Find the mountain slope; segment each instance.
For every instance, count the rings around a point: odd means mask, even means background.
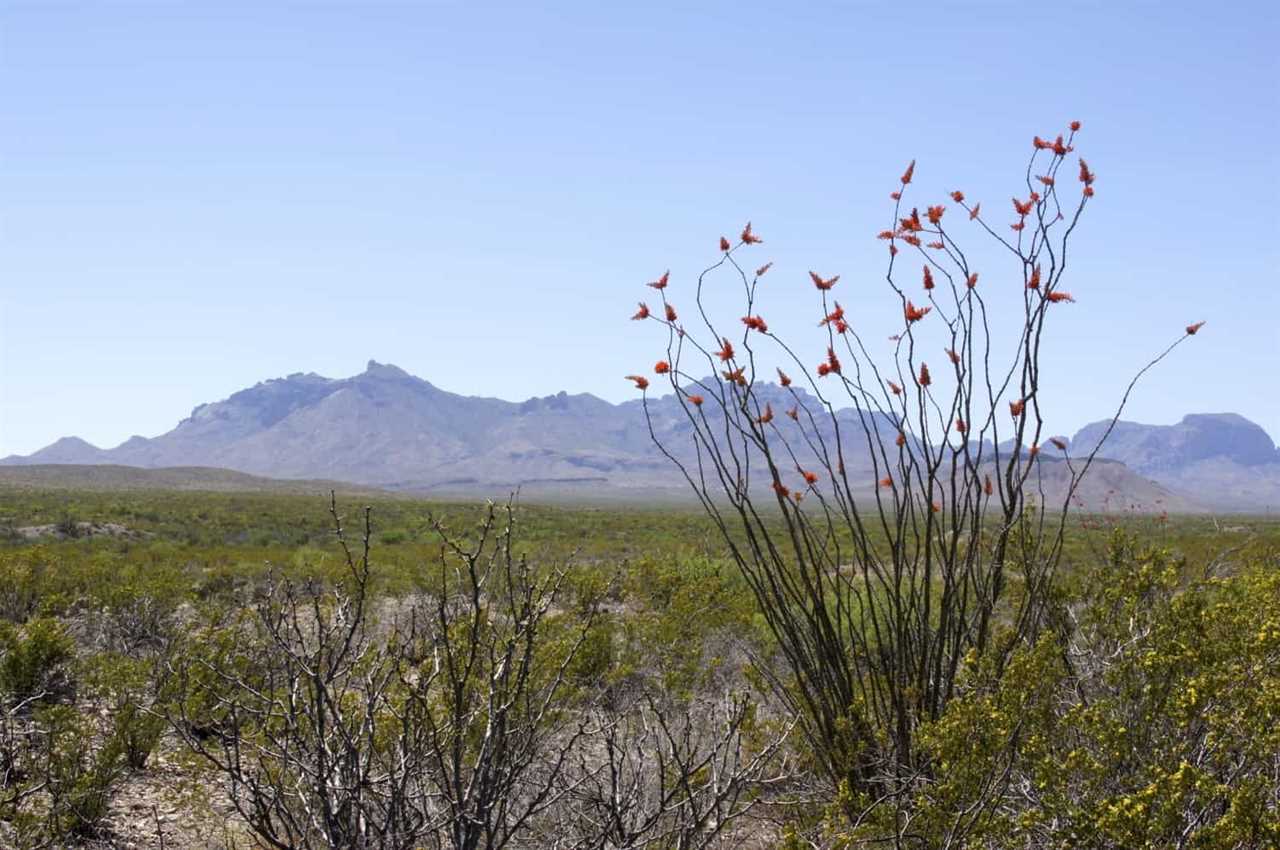
[[[112,464],[144,468],[215,467],[279,479],[330,479],[386,488],[456,494],[498,492],[515,487],[546,494],[566,493],[578,499],[615,498],[621,494],[688,498],[688,487],[677,469],[654,447],[641,400],[614,405],[588,394],[558,394],[521,403],[451,394],[394,366],[371,361],[363,373],[338,380],[303,372],[260,383],[220,401],[197,407],[171,431],[151,439],[135,437],[112,449],[101,449],[69,436],[29,456],[0,459],[0,465],[63,464]],[[1119,422],[1103,456],[1122,462],[1097,466],[1078,495],[1087,508],[1141,506],[1141,510],[1189,510],[1207,502],[1253,510],[1280,501],[1280,464],[1275,447],[1265,432],[1242,417],[1191,415],[1177,426],[1158,427]],[[697,461],[689,416],[673,396],[651,396],[647,402],[655,433],[691,469]],[[856,410],[838,411],[849,478],[873,484],[876,478]],[[774,407],[782,434],[798,426],[781,415],[794,401],[788,389],[760,383],[756,393]],[[1065,492],[1066,475],[1045,457],[1043,480],[1050,500]],[[1076,456],[1096,442],[1104,425],[1094,424],[1075,435]],[[876,419],[883,448],[892,456],[896,428],[888,419]],[[810,449],[797,439],[797,464],[819,468]],[[836,435],[826,422],[822,439],[832,446]],[[716,424],[717,406],[708,402],[703,411]],[[708,378],[703,394],[723,386]]]
[[[1192,494],[1202,503],[1219,509],[1269,512],[1280,509],[1280,451],[1263,429],[1238,414],[1188,414],[1176,425],[1158,426],[1119,421],[1100,451],[1102,456],[1120,461],[1138,473],[1181,493]],[[1086,452],[1099,442],[1109,423],[1097,422],[1086,426],[1075,435],[1071,443],[1077,453]]]

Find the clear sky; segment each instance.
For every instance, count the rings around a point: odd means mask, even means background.
[[[749,217],[767,241],[752,257],[776,260],[762,307],[772,323],[811,329],[816,308],[806,269],[843,274],[839,296],[852,313],[880,292],[889,190],[914,156],[921,202],[957,187],[1003,211],[1019,184],[1031,136],[1083,120],[1078,148],[1100,176],[1063,285],[1078,297],[1055,331],[1048,429],[1065,433],[1110,411],[1131,371],[1194,319],[1208,327],[1140,388],[1125,418],[1169,424],[1188,412],[1238,411],[1280,438],[1280,215],[1280,29],[1275,2],[1047,3],[429,4],[230,2],[128,4],[0,1],[0,454],[31,451],[71,433],[103,446],[168,430],[193,407],[264,379],[303,370],[338,377],[360,372],[369,358],[394,363],[448,390],[517,400],[567,389],[621,401],[635,393],[620,376],[653,364],[659,329],[626,321],[647,282],[669,266],[678,305],[722,233],[735,234]]]

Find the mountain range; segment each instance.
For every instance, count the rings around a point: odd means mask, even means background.
[[[0,458],[0,465],[107,464],[146,468],[215,467],[279,479],[326,479],[397,490],[455,495],[492,494],[518,486],[526,493],[606,500],[688,497],[688,488],[678,471],[653,445],[640,399],[615,405],[589,394],[560,394],[518,402],[449,393],[394,366],[370,361],[364,373],[339,380],[303,372],[259,383],[224,400],[197,407],[171,431],[153,438],[133,437],[113,449],[98,448],[77,437],[66,437],[30,455]],[[1192,414],[1171,427],[1118,422],[1079,496],[1089,509],[1280,511],[1280,451],[1262,428],[1236,414]],[[655,429],[666,445],[689,445],[688,424],[673,397],[649,397]],[[1107,422],[1088,424],[1072,438],[1073,454],[1084,454],[1098,442]],[[1065,470],[1044,453],[1049,493],[1065,481]],[[846,422],[857,423],[850,409],[837,414]],[[783,405],[782,389],[767,385],[761,392],[777,392]]]

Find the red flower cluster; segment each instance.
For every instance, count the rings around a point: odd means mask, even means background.
[[[817,289],[825,291],[831,289],[839,279],[839,274],[828,279],[824,279],[815,272],[810,271],[809,274]]]
[[[748,316],[742,317],[741,321],[751,330],[755,330],[761,333],[768,333],[768,327],[766,322],[758,315],[754,316]]]
[[[927,207],[927,217],[932,225],[939,225],[945,211],[945,207],[941,205]]]
[[[922,363],[920,368],[919,377],[919,384],[923,387],[928,387],[931,383],[931,376],[927,364]]]
[[[752,227],[751,222],[748,222],[741,233],[741,241],[745,244],[757,244],[764,241],[752,232]]]
[[[975,272],[970,274],[966,281],[967,287],[971,289],[975,288],[978,280],[978,273]]]
[[[932,310],[932,307],[927,306],[917,308],[909,299],[904,308],[904,314],[905,318],[908,323],[913,323],[920,320]]]
[[[639,302],[639,310],[630,318],[633,320],[643,320],[650,317],[650,310],[644,302]]]
[[[658,360],[654,367],[654,372],[657,374],[666,374],[670,372],[670,366],[668,362],[664,360]]]
[[[827,357],[826,361],[818,365],[817,370],[817,374],[824,377],[830,373],[841,374],[841,365],[839,360],[832,347],[828,347]]]
[[[1194,335],[1207,323],[1203,321],[1200,321],[1189,325],[1185,328],[1187,335]]]
[[[779,378],[780,385],[784,387],[789,387],[791,384],[791,378],[778,367],[777,371]]]
[[[703,404],[704,400],[703,396],[696,394],[689,394],[688,397],[689,402],[696,406],[700,406]]]
[[[734,350],[730,341],[726,338],[722,339],[723,346],[717,353],[722,362],[726,362],[730,360],[734,357]]]
[[[1009,403],[1010,410],[1012,417],[1018,417],[1022,415],[1025,407],[1025,400],[1019,399],[1020,400],[1013,401]]]
[[[1067,302],[1074,303],[1075,301],[1074,297],[1069,293],[1064,291],[1054,291],[1049,293],[1048,293],[1046,297],[1049,302],[1054,303]]]
[[[934,289],[935,285],[933,277],[930,269],[927,265],[923,267],[923,287],[926,291]]]
[[[730,242],[726,238],[722,236],[719,241],[719,247],[722,252],[728,252],[731,248]]]
[[[649,386],[649,382],[646,377],[639,375],[626,375],[625,379],[633,381],[637,389],[644,390]]]
[[[1041,269],[1038,264],[1033,267],[1033,270],[1027,284],[1027,289],[1038,290],[1041,282]]]
[[[903,185],[908,185],[911,181],[913,176],[915,164],[914,158],[910,163],[905,171],[901,176],[900,180]]]
[[[647,286],[660,290],[664,289],[668,286],[669,276],[669,271],[667,271],[657,280],[647,284]]]
[[[772,421],[774,414],[771,407],[771,404],[766,403],[765,409],[760,417],[755,420],[758,424],[766,424]]]
[[[672,304],[668,303],[664,305],[665,309],[665,314],[667,322],[677,322],[678,316]]]
[[[767,273],[773,264],[773,262],[771,261],[760,267],[755,271],[755,276],[760,277]]]

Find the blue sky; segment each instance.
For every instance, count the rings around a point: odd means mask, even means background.
[[[517,400],[567,389],[621,401],[635,393],[620,376],[653,364],[662,343],[654,328],[627,321],[648,280],[671,267],[673,301],[686,304],[693,276],[749,217],[767,241],[754,256],[775,260],[761,307],[774,325],[810,333],[817,308],[806,270],[842,275],[841,301],[867,323],[880,321],[884,245],[873,238],[892,214],[887,196],[907,160],[917,158],[917,200],[937,200],[956,187],[998,209],[1019,186],[1031,137],[1083,120],[1078,148],[1100,176],[1063,285],[1077,296],[1052,337],[1048,429],[1066,433],[1109,412],[1132,370],[1194,319],[1210,325],[1140,387],[1125,418],[1168,424],[1188,412],[1239,411],[1280,437],[1280,227],[1275,209],[1280,182],[1280,28],[1273,3],[691,4],[8,3],[0,7],[0,455],[30,451],[70,433],[104,446],[165,431],[198,404],[295,370],[345,377],[372,358],[396,364],[448,390]]]

